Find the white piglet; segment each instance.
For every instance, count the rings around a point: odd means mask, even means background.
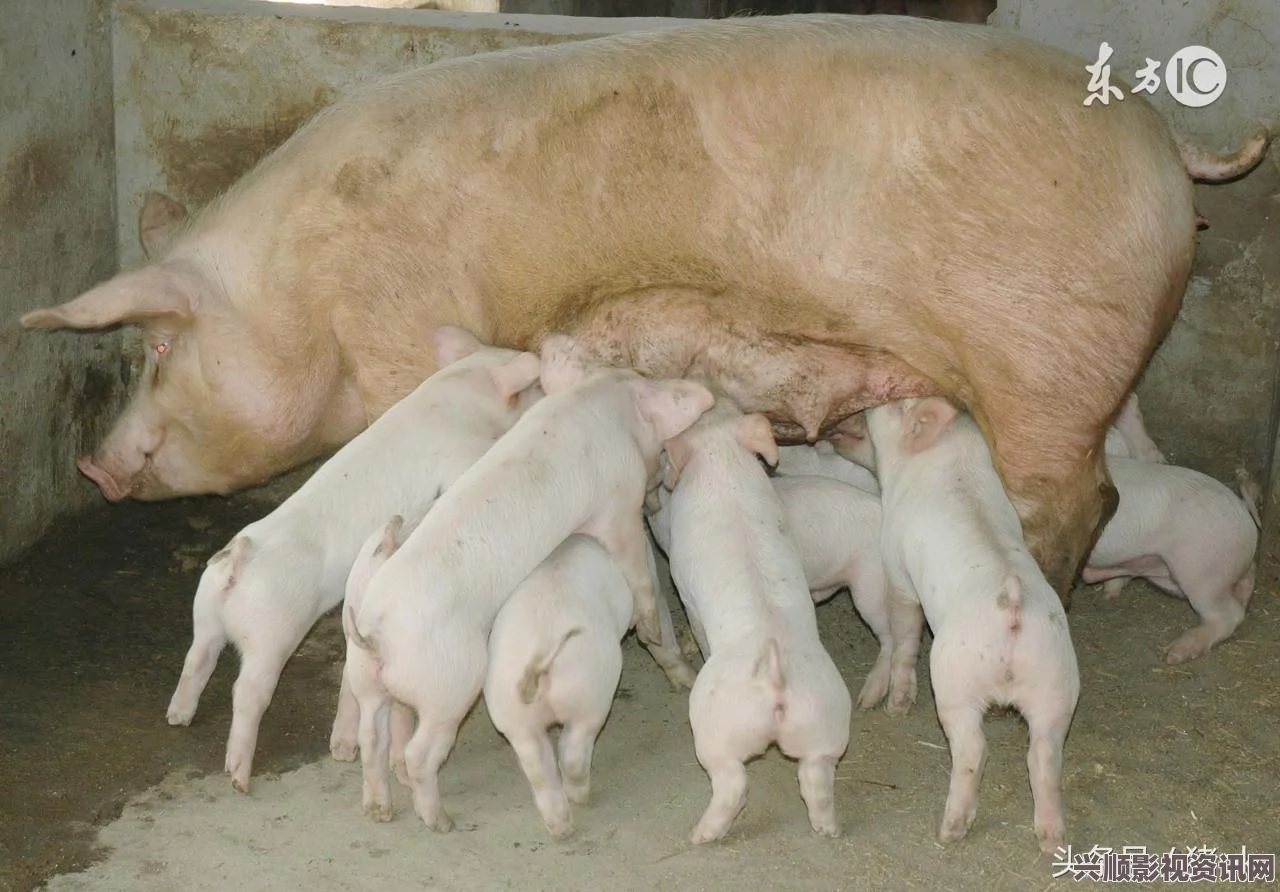
[[[522,582],[498,613],[489,636],[489,665],[484,684],[484,700],[493,724],[508,739],[533,790],[536,805],[552,838],[564,839],[574,831],[569,802],[584,804],[589,800],[591,760],[595,741],[609,714],[622,669],[621,639],[631,626],[632,596],[627,581],[603,547],[592,537],[573,534]],[[558,760],[547,731],[552,725],[561,725]],[[656,586],[656,566],[649,552],[650,572]]]
[[[590,371],[567,336],[549,336],[542,346],[541,384],[546,394],[493,448],[438,499],[417,528],[372,578],[355,622],[357,643],[376,653],[382,697],[360,702],[360,710],[380,710],[389,696],[414,708],[419,721],[404,756],[416,811],[429,828],[446,832],[454,825],[440,802],[437,773],[452,747],[460,723],[481,692],[488,663],[487,640],[494,619],[517,585],[573,533],[585,533],[598,539],[617,564],[632,590],[638,636],[645,642],[662,641],[659,600],[649,573],[641,508],[664,441],[689,427],[715,400],[705,387],[688,381],[650,381],[629,370],[603,368]],[[675,642],[650,648],[676,683],[691,680],[692,673]],[[374,804],[378,812],[391,810],[388,802]]]
[[[1063,607],[1025,545],[1019,519],[995,469],[982,434],[971,417],[939,398],[902,400],[867,411],[867,423],[882,491],[883,519],[882,550],[890,587],[890,616],[894,634],[889,711],[904,712],[915,699],[915,668],[925,618],[934,633],[929,665],[938,715],[951,747],[951,783],[938,839],[945,843],[963,838],[975,819],[986,754],[983,720],[989,705],[1016,706],[1029,725],[1030,739],[1027,760],[1034,801],[1034,826],[1042,851],[1052,852],[1064,842],[1065,824],[1061,787],[1063,747],[1079,696],[1079,672]]]
[[[1255,559],[1260,523],[1249,483],[1243,483],[1240,497],[1219,481],[1197,471],[1172,465],[1108,456],[1107,466],[1119,494],[1118,509],[1105,526],[1088,559],[1083,575],[1085,583],[1106,582],[1106,595],[1114,599],[1126,578],[1143,577],[1167,593],[1187,599],[1202,621],[1164,648],[1165,661],[1174,664],[1197,658],[1234,633],[1242,621],[1254,589],[1256,565]]]
[[[786,535],[783,508],[757,455],[776,465],[777,448],[765,416],[745,415],[723,398],[714,409],[689,430],[667,443],[671,573],[691,620],[700,626],[708,656],[691,690],[689,708],[697,758],[712,780],[712,799],[690,838],[695,845],[724,837],[747,801],[747,761],[776,743],[784,754],[798,760],[799,785],[814,831],[831,837],[839,834],[834,799],[835,767],[848,745],[852,705],[847,686],[820,641],[814,609],[799,556]]]
[[[838,453],[832,442],[822,440],[813,445],[796,445],[780,447],[776,473],[781,477],[814,476],[835,479],[873,495],[879,495],[879,485],[874,475],[869,469]]]
[[[772,483],[783,506],[787,533],[802,560],[806,581],[815,603],[820,603],[846,587],[856,609],[881,644],[879,654],[856,700],[861,709],[871,709],[881,702],[888,692],[893,644],[888,612],[887,585],[880,546],[882,511],[879,495],[828,477],[794,476],[773,478]],[[843,458],[838,460],[859,468]]]
[[[247,793],[260,722],[269,704],[284,665],[317,619],[342,601],[345,583],[360,546],[371,531],[393,514],[421,510],[510,427],[533,398],[540,366],[536,354],[487,347],[461,328],[442,327],[433,334],[439,370],[326,462],[303,486],[270,514],[240,531],[226,547],[210,558],[193,603],[194,638],[167,712],[169,725],[189,725],[219,655],[229,640],[240,653],[241,667],[233,692],[233,718],[227,746],[226,767],[236,789]],[[352,758],[348,741],[334,741],[336,756]]]

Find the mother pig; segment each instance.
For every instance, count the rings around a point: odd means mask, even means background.
[[[111,434],[79,467],[113,500],[229,491],[267,479],[345,442],[434,370],[428,332],[445,323],[461,325],[489,343],[531,349],[548,330],[571,332],[606,360],[662,376],[706,375],[750,412],[766,413],[783,441],[814,437],[852,413],[900,397],[938,392],[966,405],[981,426],[1040,563],[1061,593],[1116,499],[1102,460],[1104,428],[1178,310],[1192,260],[1196,219],[1190,174],[1219,178],[1245,171],[1265,151],[1265,133],[1229,159],[1183,149],[1140,96],[1087,107],[1085,61],[998,30],[896,17],[788,16],[708,21],[672,29],[453,59],[380,82],[329,107],[194,219],[147,233],[164,246],[143,269],[121,275],[68,303],[26,314],[24,325],[45,328],[142,324],[150,347],[143,382]]]

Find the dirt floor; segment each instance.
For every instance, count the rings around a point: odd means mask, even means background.
[[[685,842],[710,793],[694,757],[685,696],[673,693],[649,656],[628,639],[622,688],[596,751],[593,806],[576,810],[577,837],[555,844],[545,835],[514,757],[477,707],[443,773],[443,795],[461,830],[442,837],[425,830],[397,785],[397,819],[379,826],[360,815],[359,765],[333,762],[326,751],[340,668],[341,632],[335,616],[324,618],[287,668],[261,730],[252,795],[235,794],[221,770],[236,658],[225,653],[191,728],[169,728],[163,716],[189,642],[191,597],[204,561],[241,526],[265,512],[262,501],[244,497],[104,508],[59,527],[20,562],[0,574],[0,889],[104,890],[463,889],[874,889],[1037,890],[1071,883],[1051,879],[1053,860],[1036,849],[1025,763],[1025,726],[1014,716],[988,718],[989,760],[978,819],[968,839],[945,849],[933,840],[947,790],[949,762],[922,661],[920,701],[904,720],[878,712],[855,715],[850,750],[838,772],[837,802],[845,835],[832,841],[810,833],[791,764],[774,753],[752,765],[749,803],[725,842],[695,849]],[[1069,838],[1075,848],[1145,846],[1151,851],[1207,845],[1225,851],[1280,852],[1280,598],[1260,590],[1237,637],[1197,663],[1167,668],[1156,651],[1196,620],[1189,606],[1135,582],[1112,604],[1090,589],[1078,592],[1070,615],[1084,689],[1065,755]],[[818,611],[824,640],[855,693],[872,663],[876,644],[843,595]]]

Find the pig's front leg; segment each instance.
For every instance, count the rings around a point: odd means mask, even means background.
[[[663,640],[657,644],[647,644],[646,647],[676,689],[691,688],[696,676],[694,671],[685,659],[675,631],[671,614],[666,598],[659,593],[657,600],[658,613]]]
[[[638,638],[643,645],[661,647],[664,643],[658,604],[658,596],[650,570],[648,538],[644,528],[643,516],[640,510],[612,511],[601,520],[589,522],[581,531],[596,538],[609,553],[628,582],[633,598],[633,623]]]
[[[349,762],[355,760],[358,744],[359,704],[351,690],[348,674],[344,663],[336,713],[332,728],[330,743],[331,755],[335,760]]]
[[[905,715],[917,699],[917,665],[925,617],[919,601],[902,591],[892,588],[888,594],[889,622],[893,639],[890,660],[890,674],[888,698],[886,710],[891,715]]]

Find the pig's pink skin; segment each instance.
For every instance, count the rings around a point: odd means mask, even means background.
[[[620,641],[630,626],[633,600],[626,579],[600,544],[590,537],[575,535],[566,540],[522,582],[496,616],[488,641],[489,661],[484,683],[484,701],[492,722],[512,746],[528,779],[544,823],[553,839],[565,839],[574,832],[570,803],[586,804],[590,797],[590,770],[594,743],[609,714],[623,665]],[[552,725],[561,725],[558,757],[547,732]]]
[[[560,336],[542,345],[541,386],[547,395],[440,497],[408,539],[372,577],[355,621],[355,636],[377,655],[378,677],[387,694],[414,708],[419,724],[404,753],[416,811],[429,828],[443,832],[454,826],[439,797],[438,772],[453,745],[457,728],[482,690],[487,662],[486,641],[495,616],[518,585],[572,533],[585,533],[599,539],[625,576],[632,591],[637,635],[644,642],[660,642],[662,633],[647,556],[641,509],[664,441],[690,425],[715,401],[708,389],[690,381],[649,381],[628,370],[587,368]],[[361,754],[384,774],[386,761],[380,753]]]
[[[1254,589],[1256,566],[1255,560],[1259,531],[1247,503],[1222,483],[1195,470],[1114,456],[1108,456],[1108,466],[1120,493],[1120,507],[1103,530],[1091,554],[1082,578],[1087,583],[1105,582],[1107,597],[1116,597],[1126,578],[1144,577],[1165,592],[1189,600],[1202,622],[1165,647],[1165,661],[1176,664],[1199,657],[1233,634],[1243,620]]]
[[[189,223],[168,206],[143,216],[152,262],[62,306],[29,313],[23,323],[40,327],[145,326],[146,364],[134,400],[91,459],[131,498],[152,499],[251,486],[343,444],[435,370],[424,344],[434,326],[460,323],[488,343],[527,348],[550,329],[576,332],[603,360],[658,377],[707,377],[745,409],[768,414],[780,439],[812,441],[853,412],[900,397],[941,393],[967,405],[985,434],[1038,559],[1064,598],[1115,496],[1100,455],[1103,429],[1176,314],[1191,266],[1196,228],[1190,173],[1212,179],[1242,173],[1263,156],[1265,134],[1231,156],[1216,157],[1179,143],[1141,96],[1102,109],[1082,106],[1082,59],[999,30],[895,17],[741,18],[441,62],[352,93],[314,120]],[[998,157],[999,177],[973,177],[974,159]],[[940,127],[937,109],[963,106],[974,112]]]
[[[776,463],[777,448],[759,416],[747,416],[723,398],[698,423],[668,444],[669,467],[665,487],[675,486],[665,500],[666,532],[672,576],[706,658],[690,694],[689,707],[696,756],[711,780],[712,798],[690,837],[695,845],[724,837],[746,802],[747,778],[745,763],[775,743],[784,754],[798,760],[798,779],[813,831],[833,837],[840,833],[834,802],[834,771],[847,746],[852,705],[849,691],[819,638],[814,609],[800,556],[785,532],[784,508],[756,455]]]
[[[934,634],[929,665],[939,717],[952,753],[951,785],[938,838],[945,844],[964,837],[975,819],[986,753],[982,722],[990,704],[1016,706],[1028,723],[1030,739],[1027,761],[1034,800],[1034,825],[1041,851],[1052,852],[1066,840],[1062,796],[1062,749],[1079,696],[1079,671],[1063,608],[1026,547],[1018,520],[975,422],[940,398],[898,401],[869,411],[866,417],[882,491],[883,520],[882,551],[890,589],[889,608],[894,640],[888,709],[904,713],[915,699],[915,667],[925,618]]]

